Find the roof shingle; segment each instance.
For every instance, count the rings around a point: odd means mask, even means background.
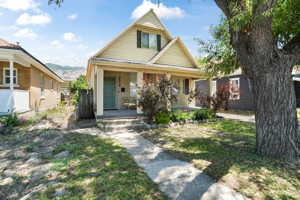
[[[9,48],[13,48],[18,49],[21,47],[19,45],[13,44],[6,41],[0,38],[0,47]]]

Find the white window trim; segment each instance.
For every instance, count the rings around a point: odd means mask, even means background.
[[[230,93],[230,100],[240,100],[240,78],[231,78],[229,79],[229,83],[230,91],[229,89]],[[231,81],[238,81],[238,85],[239,93],[238,98],[233,98],[232,95],[233,93],[231,91]]]
[[[6,83],[6,76],[5,71],[8,70],[10,71],[10,68],[8,67],[4,67],[3,70],[3,82],[1,86],[5,86],[6,87],[10,86],[10,83]],[[18,83],[18,69],[17,68],[13,68],[14,71],[16,71],[16,84],[13,84],[15,88],[16,87],[20,87]]]

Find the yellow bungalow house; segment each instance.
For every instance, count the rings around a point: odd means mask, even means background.
[[[135,105],[138,100],[138,95],[137,88],[142,87],[145,80],[157,80],[160,75],[167,75],[167,77],[172,79],[178,88],[178,100],[176,104],[171,107],[186,107],[195,106],[195,101],[189,103],[187,94],[195,88],[195,80],[206,77],[204,73],[199,71],[195,60],[179,37],[173,37],[167,30],[153,10],[151,10],[137,20],[122,32],[114,39],[89,59],[87,69],[87,78],[89,85],[94,91],[94,107],[97,117],[105,116],[108,110],[116,109],[120,111],[128,108],[128,105]],[[135,111],[138,115],[142,112],[138,107]]]

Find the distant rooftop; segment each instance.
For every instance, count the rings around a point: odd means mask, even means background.
[[[5,40],[4,40],[0,38],[0,49],[1,47],[4,48],[11,48],[20,49],[21,47],[19,45],[10,43]]]

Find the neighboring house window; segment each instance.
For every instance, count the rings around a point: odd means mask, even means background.
[[[211,96],[214,96],[216,94],[217,90],[217,81],[212,81],[211,86]]]
[[[240,79],[238,78],[231,78],[229,84],[230,96],[230,100],[239,100],[240,98]]]
[[[45,78],[42,74],[40,77],[40,82],[41,96],[44,96],[45,88]]]
[[[4,76],[4,80],[3,81],[4,85],[6,85],[10,84],[10,69],[8,68],[4,68],[4,74],[3,72]],[[16,86],[18,80],[17,79],[17,69],[13,69],[13,82]]]
[[[137,34],[137,47],[140,48],[147,48],[154,49],[160,51],[161,49],[161,36],[158,34],[153,34],[145,32],[139,31],[138,29]]]

